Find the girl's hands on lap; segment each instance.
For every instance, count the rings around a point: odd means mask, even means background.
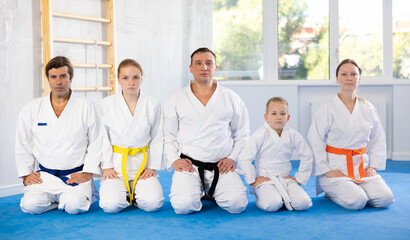
[[[113,168],[108,168],[110,169],[104,169],[103,172],[103,180],[110,179],[119,179],[118,175],[118,171],[117,173]]]
[[[148,178],[156,176],[156,171],[154,169],[150,169],[146,168],[148,169],[144,169],[140,176],[140,179],[143,180],[147,179]]]

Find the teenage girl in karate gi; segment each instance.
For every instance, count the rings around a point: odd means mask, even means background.
[[[103,123],[106,131],[103,140],[103,159],[102,163],[103,175],[100,191],[100,206],[107,213],[116,213],[133,204],[146,211],[157,211],[163,204],[164,200],[163,193],[156,171],[162,169],[163,135],[163,122],[161,108],[159,102],[153,98],[143,94],[140,88],[143,80],[143,71],[139,63],[131,59],[126,59],[121,62],[118,68],[118,81],[123,91],[115,95],[104,98],[102,106]]]
[[[336,79],[340,87],[340,92],[330,101],[322,105],[316,113],[308,134],[308,141],[313,151],[314,157],[312,175],[317,176],[317,194],[325,191],[327,197],[337,204],[348,209],[359,210],[368,205],[374,207],[386,208],[394,202],[394,198],[392,192],[377,171],[386,169],[386,140],[382,124],[375,108],[371,103],[357,96],[357,89],[361,79],[361,69],[355,61],[347,59],[339,64],[336,71]]]

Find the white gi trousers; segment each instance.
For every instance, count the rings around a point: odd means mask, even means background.
[[[266,181],[254,188],[254,192],[256,196],[255,203],[257,207],[264,211],[270,212],[274,212],[280,209],[283,205],[283,199],[280,193],[275,185],[270,181]],[[301,186],[298,185],[294,180],[290,179],[283,179],[286,184],[285,189],[290,199],[290,204],[293,210],[306,210],[312,207],[312,203],[311,199]]]
[[[93,180],[73,186],[68,185],[59,178],[46,172],[40,171],[40,177],[42,180],[42,184],[34,184],[26,186],[24,190],[24,195],[21,201],[20,206],[23,212],[33,214],[40,214],[58,207],[59,210],[63,210],[70,214],[76,214],[86,212],[94,201],[93,202],[92,194]]]
[[[369,206],[381,208],[386,208],[392,204],[395,200],[392,192],[380,175],[377,175],[370,178],[363,183],[358,183],[347,177],[335,178],[330,178],[323,175],[317,176],[317,183],[322,190],[328,195],[329,195],[332,201],[344,208],[354,210],[359,210],[363,208],[368,204]]]
[[[122,178],[119,179],[111,179],[101,180],[100,193],[100,200],[99,204],[102,209],[107,213],[117,213],[131,205],[128,203],[127,198],[128,191]],[[137,182],[135,187],[134,198],[139,208],[145,211],[150,212],[158,211],[160,207],[162,207],[164,200],[163,192],[162,187],[159,181],[157,176],[153,176],[144,180],[139,179]],[[133,180],[129,181],[130,191],[132,188]]]
[[[201,210],[202,206],[201,198],[203,193],[203,188],[197,166],[193,165],[195,171],[192,173],[184,171],[183,172],[175,171],[172,180],[170,199],[171,204],[177,214],[187,214]],[[237,172],[233,172],[229,172],[224,174],[220,174],[213,197],[214,197],[217,204],[222,208],[230,213],[240,213],[244,211],[248,203],[246,192],[247,190]],[[214,172],[205,170],[204,174],[205,187],[207,191],[211,186],[214,175]]]

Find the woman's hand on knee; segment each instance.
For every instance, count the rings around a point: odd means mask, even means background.
[[[146,168],[148,169],[144,169],[140,176],[140,179],[143,180],[147,179],[148,178],[156,176],[156,171],[154,169],[150,169]]]
[[[376,175],[377,173],[376,168],[370,167],[369,167],[365,169],[366,175],[365,177],[371,177]]]
[[[330,178],[341,177],[348,177],[339,170],[331,170],[329,171],[326,173],[325,172],[325,176]]]

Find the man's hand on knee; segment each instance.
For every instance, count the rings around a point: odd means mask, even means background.
[[[219,172],[222,174],[228,173],[229,171],[233,172],[236,168],[236,162],[234,160],[227,158],[220,160],[217,165],[219,169]]]
[[[39,172],[35,172],[30,174],[26,176],[24,176],[22,177],[23,181],[23,184],[27,186],[28,185],[36,184],[40,184],[42,183],[42,179],[40,178],[40,174]]]
[[[194,167],[193,169],[192,162],[188,159],[178,159],[173,162],[172,165],[175,171],[179,171],[180,172],[185,171],[190,172],[194,172]]]
[[[84,173],[86,172],[80,173],[79,172],[71,174],[71,176],[67,181],[66,183],[69,184],[77,183],[77,184],[86,182],[91,180],[92,174],[93,173]]]

